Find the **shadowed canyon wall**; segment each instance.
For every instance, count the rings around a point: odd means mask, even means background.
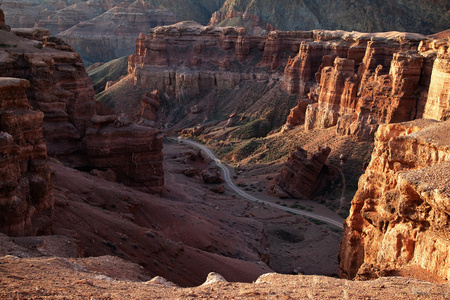
[[[27,99],[25,92],[30,85],[27,80],[15,78],[0,77],[0,153],[1,157],[0,170],[0,231],[12,236],[25,235],[47,234],[51,233],[54,201],[53,194],[54,179],[52,170],[47,163],[47,150],[42,130],[44,116],[42,112],[33,110]]]
[[[85,70],[79,55],[61,40],[53,37],[44,37],[49,31],[31,30],[25,29],[12,32],[0,31],[0,42],[3,46],[0,50],[0,69],[3,76],[27,79],[29,84],[26,94],[29,102],[34,109],[39,110],[43,120],[42,129],[48,154],[61,160],[73,167],[111,169],[115,171],[119,180],[130,185],[139,185],[142,189],[158,192],[163,187],[162,150],[160,131],[152,127],[137,125],[125,120],[121,121],[114,115],[104,118],[104,122],[97,122],[95,117],[103,111],[101,103],[95,103],[92,82]],[[108,162],[99,160],[102,154],[109,157]]]

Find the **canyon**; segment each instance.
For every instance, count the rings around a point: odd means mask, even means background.
[[[117,89],[126,89],[124,81],[136,88],[156,88],[161,94],[166,112],[159,116],[160,124],[168,130],[179,130],[191,126],[193,130],[182,130],[184,134],[199,137],[213,147],[222,148],[237,137],[244,139],[259,138],[263,141],[252,140],[234,154],[248,146],[247,153],[239,159],[235,156],[230,160],[242,164],[242,159],[259,152],[258,147],[267,147],[268,132],[278,136],[286,135],[292,130],[305,132],[333,128],[337,136],[348,137],[362,142],[375,140],[372,158],[361,178],[347,218],[340,253],[340,276],[349,279],[368,279],[387,275],[425,272],[447,279],[445,230],[447,222],[445,208],[424,194],[423,189],[432,190],[444,181],[445,163],[433,169],[434,164],[447,162],[446,137],[439,132],[445,132],[448,106],[449,44],[447,39],[434,39],[418,34],[394,32],[380,33],[365,33],[319,30],[291,32],[272,31],[266,37],[249,35],[244,28],[225,28],[201,25],[191,22],[181,22],[174,25],[158,27],[136,39],[136,53],[129,58],[128,76],[117,84]],[[285,198],[285,193],[300,199],[309,198],[320,177],[328,168],[325,164],[331,148],[320,148],[309,159],[304,149],[296,150],[280,170],[277,180],[278,195]],[[269,94],[273,98],[273,89],[279,89],[279,99],[292,103],[292,94],[299,100],[288,116],[277,103],[266,103],[262,100]],[[100,95],[99,100],[120,104],[123,100],[112,86]],[[423,169],[437,179],[422,186],[418,181],[419,175],[407,175],[407,169],[416,174]],[[283,114],[286,122],[281,131],[273,130],[280,126],[272,121]],[[265,134],[261,132],[261,123],[271,121]],[[445,189],[432,194],[445,200]],[[259,81],[265,81],[266,89],[256,89]],[[334,152],[345,166],[345,155]],[[253,102],[253,96],[258,93],[260,98]],[[235,95],[253,95],[242,98]]]
[[[298,0],[287,3],[283,1],[267,1],[229,0],[201,1],[185,0],[181,1],[165,0],[108,1],[84,0],[45,1],[41,0],[27,1],[19,0],[3,0],[2,5],[12,28],[46,27],[53,35],[57,35],[75,48],[81,55],[86,66],[98,62],[104,62],[123,56],[132,55],[134,40],[141,32],[145,33],[152,27],[171,24],[177,21],[194,21],[200,24],[225,27],[230,26],[243,26],[250,32],[256,35],[265,35],[272,30],[291,31],[321,29],[330,29],[353,30],[364,32],[400,31],[430,34],[445,30],[450,27],[449,14],[450,7],[446,1],[425,1],[409,0],[406,5],[403,1],[391,0],[382,6],[367,2],[361,3],[347,0],[333,1],[308,1]]]
[[[242,27],[222,27],[185,21],[166,26],[176,20],[171,12],[157,8],[161,26],[148,29],[133,40],[135,53],[114,63],[127,64],[127,72],[113,79],[103,78],[104,91],[96,95],[79,54],[69,44],[42,28],[9,28],[0,13],[0,98],[0,149],[2,156],[0,167],[0,231],[2,262],[2,297],[54,297],[71,287],[75,297],[144,297],[151,293],[167,298],[209,296],[240,297],[277,296],[339,297],[360,296],[380,298],[395,294],[402,298],[446,298],[450,292],[445,282],[449,279],[447,184],[449,161],[448,121],[450,74],[450,42],[447,38],[400,32],[364,33],[337,30],[279,31],[250,14],[244,16],[260,27],[255,31]],[[278,194],[277,204],[345,216],[344,233],[319,222],[257,203],[246,202],[227,190],[213,161],[198,151],[166,137],[181,134],[195,138],[211,147],[234,168],[236,184],[255,196],[270,197]],[[128,20],[131,15],[138,29],[149,27],[139,9],[153,10],[144,0],[124,4],[91,1],[106,17],[115,12]],[[251,5],[235,1],[225,1],[226,7]],[[65,7],[70,1],[49,2],[45,5]],[[215,25],[228,19],[217,12]],[[317,273],[344,278],[300,275]],[[72,1],[76,8],[87,4],[82,1]],[[107,19],[98,18],[99,24],[108,25]],[[54,275],[42,276],[38,268]],[[298,275],[267,274],[274,271]],[[236,12],[229,18],[245,18]],[[320,201],[336,211],[326,210]],[[377,279],[369,282],[347,281]],[[361,173],[357,186],[352,186]]]

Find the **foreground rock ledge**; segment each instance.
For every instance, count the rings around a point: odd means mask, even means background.
[[[139,267],[116,257],[106,256],[84,259],[46,258],[19,258],[15,256],[7,255],[0,258],[0,275],[2,279],[0,283],[0,298],[28,298],[51,299],[59,298],[70,299],[88,298],[93,299],[178,299],[206,298],[235,299],[257,299],[261,298],[272,299],[384,299],[388,297],[396,299],[445,299],[450,297],[450,286],[446,284],[436,284],[412,279],[396,277],[386,277],[371,281],[351,281],[321,276],[285,275],[270,273],[262,275],[255,283],[233,283],[221,281],[216,281],[193,288],[180,288],[163,279],[137,282]]]
[[[355,278],[362,279],[375,278],[384,274],[388,274],[406,266],[416,265],[442,278],[450,279],[448,223],[450,223],[448,203],[450,196],[448,185],[448,175],[450,171],[450,121],[438,122],[423,119],[409,122],[385,125],[380,127],[376,134],[375,145],[371,161],[364,175],[360,177],[358,190],[353,199],[350,214],[346,221],[340,253],[340,277],[351,279]]]

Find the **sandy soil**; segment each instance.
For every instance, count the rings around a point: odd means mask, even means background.
[[[119,280],[113,277],[117,274],[129,270],[140,272],[136,267],[116,257],[106,256],[89,259],[89,263],[83,263],[78,260],[59,258],[28,258],[20,259],[14,256],[0,257],[0,298],[5,299],[389,299],[448,299],[450,295],[450,288],[448,284],[433,284],[418,280],[398,277],[382,278],[373,281],[357,282],[321,276],[315,276],[268,274],[262,276],[254,283],[232,283],[220,281],[220,276],[210,276],[205,284],[191,288],[180,288],[161,278],[155,278],[149,281],[139,281],[123,279]]]

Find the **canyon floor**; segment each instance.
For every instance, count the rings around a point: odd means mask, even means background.
[[[287,299],[303,298],[320,299],[384,299],[395,291],[396,299],[447,299],[450,295],[450,287],[422,270],[407,270],[401,275],[425,280],[395,277],[385,278],[367,282],[356,282],[332,278],[337,272],[337,255],[342,232],[328,225],[240,199],[227,189],[223,191],[220,183],[206,185],[200,175],[186,176],[186,170],[216,169],[213,164],[195,149],[184,144],[168,140],[164,144],[166,183],[162,197],[149,195],[115,183],[107,182],[86,173],[67,168],[54,159],[51,163],[57,177],[54,236],[14,238],[1,235],[0,260],[0,297],[9,299],[125,299],[137,299],[252,298]],[[269,200],[274,198],[264,193],[271,184],[274,174],[262,174],[253,168],[240,167],[240,175],[234,178],[248,193]],[[251,226],[260,228],[268,240],[263,243],[267,248],[266,258],[270,258],[269,268],[262,263],[253,263],[249,261],[252,237]],[[142,197],[165,206],[152,207],[147,217],[154,213],[152,223],[161,215],[158,224],[159,228],[146,229],[138,214],[126,213],[132,205],[144,207]],[[208,238],[200,235],[215,232],[216,246],[221,249],[240,248],[247,260],[232,259],[209,253],[214,251],[213,247],[201,247],[202,243],[209,243]],[[171,272],[163,269],[167,267],[177,274],[177,269],[192,268],[190,276],[204,278],[190,282],[181,282],[182,288],[155,274],[159,273],[167,278]],[[301,205],[304,209],[322,214],[336,214],[314,201],[284,199],[275,201],[288,205]],[[171,215],[183,216],[193,213],[203,228],[193,225],[173,231],[176,225]],[[213,224],[218,221],[231,224],[228,232],[235,236],[221,237],[223,232]],[[224,276],[213,275],[205,276],[212,270],[206,270],[204,265],[212,259],[217,265],[214,270]],[[274,274],[281,273],[319,274],[329,276]],[[168,238],[177,241],[175,235],[180,235],[175,250]],[[128,199],[119,203],[113,194],[123,199],[127,195]],[[145,245],[143,237],[154,241]],[[226,281],[246,281],[255,283],[231,282]],[[241,279],[234,274],[241,272]],[[181,270],[179,276],[187,276]]]
[[[193,286],[202,283],[209,272],[216,271],[230,281],[252,282],[262,274],[270,272],[314,274],[337,276],[337,259],[341,230],[317,221],[240,199],[223,187],[222,183],[207,184],[200,174],[205,170],[216,170],[214,164],[195,149],[186,145],[168,140],[164,143],[165,169],[165,188],[161,196],[152,195],[127,187],[62,165],[59,161],[52,159],[51,164],[56,176],[53,236],[15,238],[2,236],[1,254],[5,255],[1,270],[3,274],[1,284],[3,296],[14,297],[12,291],[25,298],[44,296],[39,290],[29,291],[29,287],[37,282],[46,287],[51,282],[58,265],[84,271],[78,265],[90,264],[96,271],[105,272],[112,278],[139,281],[146,281],[155,276],[160,275],[182,286]],[[241,174],[235,178],[237,184],[248,186],[248,193],[291,206],[299,206],[300,200],[288,199],[279,200],[265,193],[275,174],[252,175],[251,170],[240,169]],[[305,210],[337,215],[325,207],[312,201],[300,203]],[[67,269],[67,274],[57,278],[74,278],[79,276]],[[28,260],[28,271],[15,263]],[[55,269],[51,271],[41,270],[41,263]],[[194,170],[194,174],[187,176],[186,170]],[[65,294],[73,294],[68,286]],[[116,264],[121,265],[120,271],[116,268]],[[58,286],[65,286],[62,281]],[[98,269],[97,264],[104,265]]]

